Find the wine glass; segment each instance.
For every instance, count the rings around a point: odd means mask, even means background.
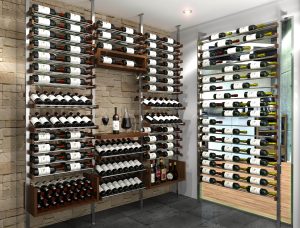
[[[108,115],[104,115],[103,117],[102,115],[102,121],[103,125],[107,126],[109,122],[109,118]]]

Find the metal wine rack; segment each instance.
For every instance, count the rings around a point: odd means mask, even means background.
[[[198,181],[204,184],[198,185],[198,196],[206,183],[220,186],[220,194],[223,188],[232,189],[232,191],[240,191],[249,192],[250,199],[251,193],[261,195],[261,197],[273,197],[277,202],[277,222],[280,222],[280,184],[281,160],[285,157],[282,152],[281,131],[282,118],[280,112],[280,78],[279,55],[280,27],[277,21],[260,25],[242,27],[239,32],[220,33],[210,36],[200,37],[198,41],[198,92],[197,96],[198,102],[198,138],[197,142],[198,158]]]

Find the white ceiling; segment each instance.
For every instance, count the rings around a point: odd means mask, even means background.
[[[277,0],[95,0],[95,10],[112,16],[138,21],[137,15],[144,12],[144,24],[171,31],[175,30],[174,26],[180,25],[184,28],[192,26],[235,13],[264,4],[272,2]],[[83,7],[88,7],[89,0],[61,0],[64,2],[77,5]],[[181,12],[185,9],[190,9],[193,11],[191,15],[187,16]]]

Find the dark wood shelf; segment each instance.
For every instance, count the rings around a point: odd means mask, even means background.
[[[136,72],[139,73],[143,73],[147,72],[147,56],[145,55],[130,54],[122,52],[98,48],[96,52],[96,67],[111,69],[126,71]],[[134,61],[139,65],[143,67],[131,67],[120,65],[114,64],[110,64],[99,62],[99,58],[102,56],[107,56],[113,58],[117,58],[130,60]]]
[[[138,132],[122,132],[118,134],[108,133],[101,133],[95,134],[95,138],[100,140],[113,139],[130,138],[141,137],[149,135],[147,134],[149,133],[140,132],[136,131]]]

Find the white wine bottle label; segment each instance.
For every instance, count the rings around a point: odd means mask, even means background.
[[[250,111],[250,116],[253,117],[260,117],[261,116],[260,111],[261,110],[252,110],[254,111]]]
[[[71,123],[71,124],[76,121],[74,118],[75,117],[69,116],[67,119],[67,121]]]
[[[234,182],[228,181],[224,181],[224,187],[230,188],[234,188],[233,187]]]
[[[70,74],[75,75],[80,75],[81,73],[81,68],[70,67]]]
[[[50,174],[51,172],[50,167],[39,167],[38,170],[38,174],[39,176],[46,175]]]
[[[210,66],[210,60],[203,60],[202,62],[202,66],[205,67]]]
[[[210,83],[210,77],[203,77],[202,80],[203,83]]]
[[[103,63],[112,64],[112,58],[104,56],[103,57]]]
[[[211,152],[202,152],[202,157],[206,158],[210,158],[210,156]]]
[[[149,144],[149,151],[153,151],[157,150],[157,148],[156,144]]]
[[[174,128],[172,127],[167,127],[167,132],[169,133],[174,132]]]
[[[149,68],[149,73],[152,74],[156,74],[157,72],[156,68]]]
[[[171,157],[174,156],[174,151],[167,151],[167,157]]]
[[[167,67],[170,68],[174,68],[174,64],[171,62],[167,62]]]
[[[249,171],[251,174],[260,175],[260,173],[261,169],[259,168],[251,167]]]
[[[224,169],[229,170],[233,170],[233,166],[235,166],[233,164],[225,163],[224,165]]]
[[[209,48],[209,46],[207,45],[202,45],[201,50],[204,51],[208,50]]]
[[[233,101],[225,101],[224,103],[224,107],[229,108],[233,107]],[[222,95],[224,96],[223,93]]]
[[[46,41],[38,40],[38,46],[39,48],[50,49],[51,45],[50,47],[50,42]],[[47,37],[49,36],[46,35],[41,35]],[[49,31],[48,31],[49,33],[51,32]],[[46,31],[48,30],[43,30]],[[40,30],[39,31],[40,33]],[[49,35],[50,37],[50,34]]]
[[[149,59],[149,65],[157,65],[157,61],[153,59]]]
[[[217,44],[217,48],[218,47],[226,46],[226,41],[228,40],[221,40],[216,43]]]
[[[138,184],[141,184],[142,182],[138,177],[134,177],[134,181]]]
[[[118,169],[122,168],[115,162],[111,165],[113,165],[114,169],[118,170]]]
[[[50,14],[50,12],[51,12],[49,7],[45,7],[45,6],[38,5],[38,12],[41,13],[46,14]]]
[[[48,26],[50,26],[51,22],[50,23],[50,19],[41,17],[36,18],[38,19],[38,22],[37,23],[41,25]]]
[[[252,155],[260,156],[261,154],[261,149],[259,149],[251,148],[249,153]]]
[[[210,52],[208,51],[206,51],[202,53],[202,57],[203,59],[210,58]]]
[[[261,68],[260,64],[262,63],[259,61],[255,61],[257,62],[251,62],[250,65],[250,69],[257,69]]]
[[[257,91],[248,91],[247,93],[247,97],[250,98],[256,98],[257,96]]]
[[[49,64],[38,64],[38,70],[42,72],[50,72],[51,67],[50,66]]]
[[[237,51],[236,47],[231,47],[233,48],[228,48],[227,51],[228,54],[232,54],[237,52]]]
[[[54,125],[55,123],[60,122],[56,116],[54,116],[50,118],[50,122]]]
[[[202,176],[202,181],[205,182],[210,183],[210,180],[211,178],[207,176]]]
[[[149,76],[149,82],[157,82],[157,78],[153,76]]]
[[[101,167],[104,171],[105,172],[106,172],[110,169],[104,164],[102,164]]]
[[[68,95],[66,95],[65,94],[64,99],[68,102],[73,99]]]
[[[151,102],[147,99],[144,99],[142,102],[143,104],[147,105]]]
[[[246,26],[239,28],[239,33],[242,33],[249,32],[249,26]]]
[[[102,38],[109,39],[111,39],[112,35],[111,37],[111,33],[107,32],[102,32]]]
[[[210,106],[210,101],[205,101],[202,103],[202,107],[205,108],[209,108]]]
[[[81,99],[76,95],[72,96],[72,97],[75,101],[79,101]]]
[[[50,144],[40,144],[36,145],[38,146],[38,152],[49,152],[51,149]]]
[[[228,154],[227,153],[224,157],[224,160],[227,161],[233,161],[234,155]]]
[[[135,66],[135,62],[134,61],[126,60],[126,66],[133,67]]]
[[[44,52],[38,52],[38,59],[43,60],[50,60],[50,53]]]
[[[134,34],[134,29],[127,27],[125,27],[125,33],[130,34]]]
[[[113,127],[113,131],[119,131],[120,127],[119,125],[120,125],[119,121],[117,120],[113,120],[113,124],[112,122]]]
[[[256,194],[260,195],[260,191],[262,189],[257,187],[251,186],[250,186],[250,192]]]
[[[45,164],[50,163],[51,159],[49,155],[43,155],[45,156],[40,156],[36,157],[38,158],[38,164]]]
[[[128,43],[132,44],[133,42],[134,44],[134,39],[131,37],[126,37],[126,38],[125,42]]]
[[[114,166],[110,163],[109,163],[105,166],[109,167],[107,168],[112,171],[115,170]]]
[[[97,165],[96,164],[96,169],[100,174],[103,170],[104,171],[101,166]]]
[[[233,138],[229,137],[225,137],[224,139],[224,143],[228,143],[232,144],[233,142]]]
[[[140,166],[142,163],[138,160],[136,159],[133,161],[136,166]]]
[[[132,54],[136,53],[135,52],[134,48],[131,48],[127,47],[126,49],[126,53]]]
[[[250,183],[260,185],[261,178],[255,177],[250,177],[249,181]]]
[[[78,25],[70,24],[70,31],[77,32],[81,32],[81,27]]]
[[[209,133],[210,132],[210,128],[208,127],[202,127],[202,132],[205,133]]]
[[[111,29],[111,23],[103,21],[102,22],[102,28],[109,29]]]
[[[149,159],[156,159],[157,158],[156,153],[148,153],[149,157]]]
[[[167,86],[167,92],[174,92],[174,87],[170,86]]]
[[[167,55],[167,59],[170,60],[174,60],[174,55],[168,54]]]
[[[108,184],[103,183],[101,186],[104,191],[105,192],[111,189],[106,185]]]
[[[238,83],[233,83],[233,89],[243,89],[243,84],[245,83],[241,82],[236,82]]]
[[[249,74],[250,78],[260,78],[261,77],[260,74],[262,72],[259,71],[257,72],[252,72]]]
[[[202,138],[203,141],[210,141],[210,136],[206,135],[203,135]]]
[[[73,153],[69,153],[70,157],[70,160],[77,160],[81,159],[81,153],[79,152],[71,152]]]
[[[254,101],[250,101],[250,107],[260,107],[260,105],[261,107],[260,100],[252,100]]]
[[[80,22],[81,20],[81,16],[76,14],[70,13],[70,20],[77,21],[75,22]]]
[[[123,169],[127,167],[122,163],[124,162],[119,162],[118,164],[121,169]]]
[[[202,165],[209,166],[210,165],[210,161],[208,160],[202,160]]]
[[[131,160],[127,162],[129,163],[131,167],[135,167],[137,165]]]
[[[240,61],[245,61],[250,60],[250,54],[244,54],[246,55],[241,55],[240,57]]]
[[[79,142],[70,142],[70,149],[72,150],[76,150],[81,148],[81,143]]]
[[[218,34],[214,34],[210,36],[210,40],[214,40],[219,39],[219,32]]]
[[[107,43],[103,43],[103,49],[112,50],[112,44]]]
[[[224,72],[233,72],[234,71],[233,66],[228,66],[224,67]]]
[[[210,120],[208,119],[202,119],[202,124],[205,125],[209,125],[210,124]]]
[[[170,78],[168,78],[167,81],[168,84],[174,84],[174,80]]]
[[[231,179],[233,179],[234,173],[226,172],[224,172],[224,178]]]
[[[60,122],[64,123],[63,124],[67,121],[68,121],[64,116],[60,116],[62,117],[59,117]]]
[[[174,39],[170,38],[167,38],[167,43],[172,44],[174,44]]]
[[[75,53],[80,54],[81,52],[81,48],[76,46],[70,46],[70,51],[71,53]]]
[[[44,101],[49,98],[48,97],[48,96],[44,94],[41,94],[40,97],[41,100]]]
[[[40,117],[39,120],[41,123],[42,124],[47,123],[45,122],[49,122],[46,117]]]
[[[119,182],[115,181],[113,183],[114,187],[118,189],[122,187],[117,183]]]
[[[149,56],[152,57],[156,57],[157,55],[158,54],[154,51],[149,51]]]
[[[78,57],[70,56],[70,63],[76,64],[80,64],[81,62],[81,61],[80,57]]]
[[[224,116],[233,116],[233,110],[227,110],[225,111],[224,112]]]
[[[206,174],[210,174],[211,169],[204,167],[202,169],[202,173]]]
[[[151,122],[152,120],[153,122],[153,118],[151,116],[147,115],[145,118]]]
[[[230,74],[228,75],[224,75],[224,81],[233,81],[234,80],[233,75],[234,74]]]
[[[156,136],[149,136],[149,142],[156,142],[157,140]]]
[[[51,137],[50,133],[46,132],[40,132],[42,133],[38,133],[38,141],[41,141],[50,140],[50,135]]]
[[[131,166],[128,161],[124,161],[123,163],[126,167],[130,168]]]
[[[251,158],[249,162],[250,162],[250,164],[256,165],[260,165],[260,163],[261,159],[255,158]]]
[[[81,37],[80,36],[70,35],[70,41],[76,43],[80,43],[81,41]]]
[[[81,170],[81,163],[70,163],[70,170],[73,171]]]
[[[80,86],[81,84],[81,80],[78,78],[70,78],[70,85],[75,86]]]
[[[228,134],[232,135],[233,133],[233,129],[225,128],[224,130],[224,134]]]
[[[224,146],[224,149],[222,149],[226,152],[233,152],[233,146]]]
[[[136,185],[137,184],[134,180],[133,178],[129,178],[129,182],[133,185]]]
[[[174,76],[174,72],[170,70],[167,70],[167,76]]]
[[[246,36],[246,41],[252,41],[257,39],[256,36],[256,34],[251,34]]]
[[[174,47],[170,46],[167,46],[167,51],[172,52],[174,52]]]
[[[81,123],[82,119],[80,116],[76,116],[75,119],[76,122]]]
[[[157,35],[152,33],[149,34],[149,39],[154,40],[158,39],[157,38]]]
[[[79,131],[71,131],[70,134],[70,138],[73,139],[77,139],[81,138],[81,132]]]
[[[118,183],[123,189],[126,185],[122,180],[119,180]]]
[[[159,121],[164,117],[156,116],[156,114],[153,118],[154,120]]]
[[[89,99],[85,96],[81,96],[80,99],[84,102],[88,101]]]
[[[174,135],[167,135],[167,140],[169,141],[174,140]]]
[[[48,99],[52,101],[56,99],[56,95],[55,97],[53,94],[49,94],[51,95],[48,95]]]
[[[152,48],[157,48],[157,44],[153,42],[149,42],[149,47]]]

